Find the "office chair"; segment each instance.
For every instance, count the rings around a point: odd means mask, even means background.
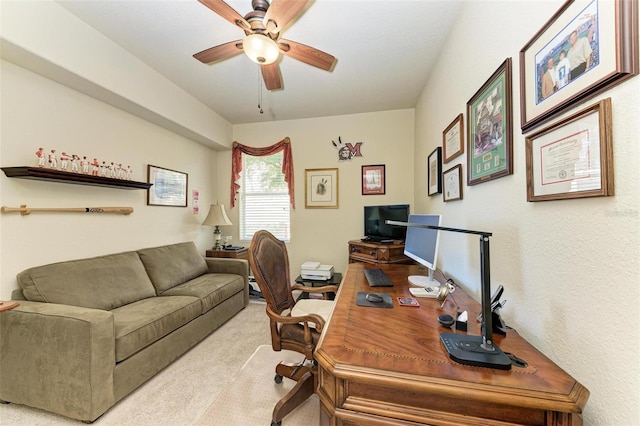
[[[262,230],[255,233],[249,248],[249,261],[251,270],[267,304],[266,312],[270,320],[272,347],[274,351],[289,350],[304,354],[304,360],[298,365],[286,365],[281,363],[276,366],[275,382],[280,384],[284,376],[297,382],[293,389],[274,406],[271,426],[280,425],[283,418],[315,392],[317,367],[313,355],[322,330],[332,311],[333,301],[326,299],[328,292],[337,292],[337,286],[309,287],[291,283],[287,250],[285,244],[267,231]],[[300,299],[296,302],[292,293],[294,289],[308,292],[324,294],[325,299]]]

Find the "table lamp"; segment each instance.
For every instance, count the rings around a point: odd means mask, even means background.
[[[210,208],[208,215],[202,223],[202,225],[209,226],[215,226],[214,233],[213,231],[215,244],[213,248],[215,250],[221,249],[220,241],[221,239],[221,235],[220,226],[225,226],[232,225],[232,223],[228,217],[224,208],[224,205],[220,204],[212,204]]]

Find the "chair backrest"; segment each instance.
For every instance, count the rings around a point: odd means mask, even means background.
[[[269,232],[265,230],[260,230],[254,234],[252,241],[249,248],[249,259],[251,270],[269,308],[280,315],[284,310],[292,308],[295,303],[291,288],[288,253],[284,242],[278,239]]]

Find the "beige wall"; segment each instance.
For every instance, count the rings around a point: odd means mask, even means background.
[[[640,301],[640,193],[639,186],[640,78],[636,77],[581,105],[585,107],[605,97],[612,97],[613,113],[615,196],[583,199],[530,203],[526,202],[525,140],[520,128],[518,52],[561,5],[562,1],[468,2],[425,88],[416,110],[415,205],[417,210],[442,213],[444,225],[494,232],[491,242],[492,286],[504,285],[507,304],[503,312],[507,323],[592,391],[583,417],[588,425],[630,425],[640,423],[638,392],[640,382],[638,308]],[[425,198],[425,162],[428,155],[439,143],[443,131],[459,113],[464,112],[466,129],[466,103],[507,57],[513,57],[513,79],[514,175],[474,186],[463,186],[463,201],[443,203],[441,197]],[[449,233],[441,235],[439,266],[479,299],[478,239]],[[462,164],[466,183],[466,159],[460,157],[444,165],[445,170],[456,164]]]
[[[291,215],[291,241],[288,245],[292,278],[298,275],[300,265],[306,261],[315,261],[334,265],[336,271],[344,272],[348,261],[347,240],[363,238],[363,205],[412,203],[413,193],[413,165],[410,160],[413,150],[414,110],[393,111],[275,122],[259,124],[234,125],[234,141],[253,146],[269,146],[288,136],[292,144],[295,169],[295,192],[296,208]],[[337,168],[339,175],[339,209],[305,209],[305,168]],[[384,164],[386,168],[386,195],[363,195],[361,191],[361,165]],[[218,157],[218,194],[225,193],[224,204],[229,206],[230,170],[230,152],[221,152]],[[347,161],[339,161],[337,149],[333,146],[332,141],[338,142],[338,136],[344,144],[361,142],[361,156]],[[229,211],[234,226],[233,236],[237,240],[238,208]]]
[[[3,172],[0,178],[0,203],[4,206],[18,207],[22,204],[32,207],[130,206],[135,210],[131,215],[68,213],[34,213],[26,217],[16,213],[0,215],[1,254],[0,261],[0,300],[9,298],[12,289],[17,287],[15,275],[28,267],[48,263],[182,241],[193,241],[203,250],[212,244],[211,230],[201,226],[215,191],[212,176],[217,153],[197,143],[19,67],[3,60],[0,67],[2,99],[0,163],[3,167],[12,166],[37,165],[35,152],[39,147],[94,157],[100,160],[122,162],[133,167],[133,180],[146,182],[147,164],[188,172],[190,194],[192,189],[199,189],[202,212],[194,216],[190,196],[188,208],[146,206],[146,190],[128,190],[7,178]]]

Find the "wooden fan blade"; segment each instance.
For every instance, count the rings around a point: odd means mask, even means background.
[[[282,83],[279,66],[276,61],[274,63],[267,65],[261,65],[261,71],[267,90],[275,90],[282,89]]]
[[[194,58],[206,64],[230,58],[231,57],[242,52],[243,52],[242,45],[242,40],[237,40],[213,47],[202,51],[193,55]]]
[[[273,0],[268,8],[263,20],[263,23],[268,32],[277,33],[281,31],[291,20],[297,17],[301,10],[305,8],[307,4],[314,0]]]
[[[238,26],[242,28],[243,30],[247,30],[251,28],[248,22],[234,9],[222,0],[197,0],[201,3],[206,6],[219,15],[233,24]]]
[[[302,62],[327,71],[331,71],[337,61],[335,57],[329,54],[309,46],[296,42],[288,40],[280,39],[278,45],[282,52],[291,57]]]

